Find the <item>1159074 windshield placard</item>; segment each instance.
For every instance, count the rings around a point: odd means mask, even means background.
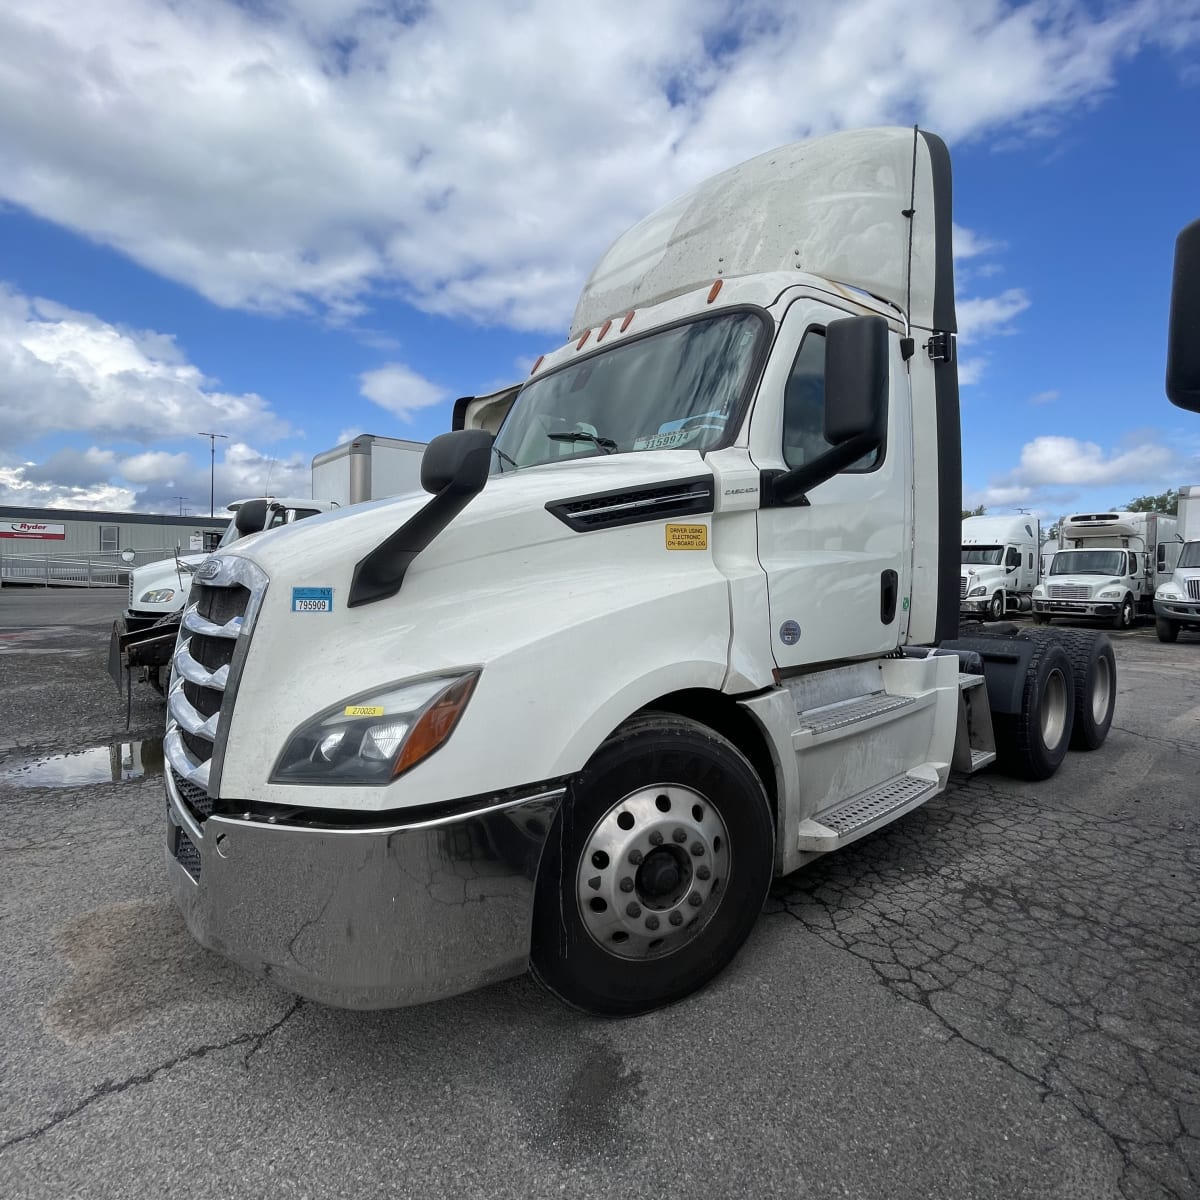
[[[293,587],[291,608],[292,612],[309,613],[327,613],[333,611],[333,589],[329,587]]]

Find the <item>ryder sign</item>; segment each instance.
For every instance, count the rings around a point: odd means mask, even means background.
[[[33,521],[10,521],[0,523],[0,539],[65,540],[65,525],[60,523],[48,523]]]

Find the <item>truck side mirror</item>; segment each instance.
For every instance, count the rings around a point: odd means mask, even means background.
[[[482,490],[490,471],[492,435],[480,429],[463,429],[439,435],[430,441],[422,456],[420,477],[423,489],[436,495],[453,486],[457,492],[469,492],[472,496]]]
[[[857,457],[877,448],[884,436],[888,391],[888,331],[886,319],[879,316],[862,316],[830,322],[826,329],[824,431],[826,440],[837,448],[853,439],[872,438],[872,442],[859,451]]]
[[[1195,220],[1181,232],[1176,243],[1168,334],[1168,352],[1166,378],[1166,392],[1171,402],[1180,407],[1195,412],[1200,412],[1200,220]]]
[[[244,501],[238,508],[235,514],[235,523],[239,537],[261,531],[265,526],[269,509],[270,501],[261,498]]]

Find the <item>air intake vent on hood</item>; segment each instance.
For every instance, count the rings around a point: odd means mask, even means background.
[[[547,503],[546,510],[576,531],[603,529],[662,519],[709,513],[713,511],[715,490],[713,476],[706,475],[638,489],[623,489]]]

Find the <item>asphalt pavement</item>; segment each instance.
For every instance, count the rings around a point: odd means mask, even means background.
[[[526,978],[425,1007],[369,1014],[332,1010],[272,988],[191,942],[164,886],[160,698],[139,687],[130,712],[104,671],[109,628],[122,594],[1,589],[0,599],[0,1003],[0,1193],[7,1197],[213,1196],[704,1197],[1187,1198],[1200,1197],[1200,636],[1160,646],[1149,627],[1113,636],[1120,686],[1114,729],[1102,751],[1071,754],[1054,780],[1027,785],[984,771],[878,833],[778,883],[751,939],[732,967],[704,992],[668,1010],[628,1021],[596,1021],[565,1008]]]

